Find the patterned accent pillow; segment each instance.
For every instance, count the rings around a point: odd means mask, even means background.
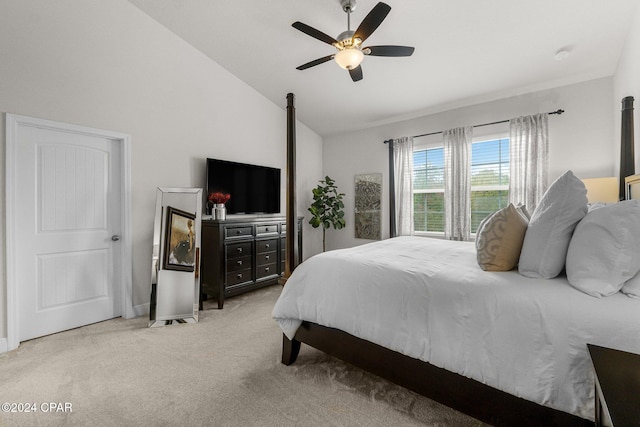
[[[517,266],[529,219],[517,208],[512,203],[483,220],[477,232],[476,241],[477,260],[480,267],[486,271],[508,271],[513,269]]]

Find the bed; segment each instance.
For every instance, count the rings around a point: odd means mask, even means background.
[[[516,272],[485,272],[477,264],[474,243],[449,241],[419,237],[397,237],[352,248],[328,252],[312,257],[297,268],[287,283],[272,313],[284,332],[283,364],[294,363],[299,342],[304,342],[357,365],[376,363],[358,359],[373,351],[406,356],[396,360],[379,359],[383,366],[364,367],[402,384],[403,371],[417,383],[404,385],[494,424],[522,425],[524,415],[531,412],[530,425],[581,424],[593,419],[594,401],[594,380],[586,343],[640,352],[640,339],[628,340],[638,334],[640,322],[640,302],[619,293],[606,298],[595,298],[572,287],[564,276],[549,280],[527,278]],[[369,343],[374,350],[360,351]],[[489,388],[501,391],[496,398]],[[444,381],[437,376],[451,372]],[[435,391],[426,390],[432,380]]]
[[[415,237],[399,237],[317,255],[305,261],[292,272],[287,262],[286,285],[272,312],[282,331],[282,364],[294,364],[302,342],[491,424],[510,426],[593,425],[595,400],[594,379],[586,343],[640,353],[640,201],[627,201],[602,208],[595,206],[588,212],[584,184],[568,171],[551,185],[522,229],[521,251],[505,238],[498,247],[505,253],[515,254],[515,270],[490,272],[474,243]],[[295,219],[295,112],[292,93],[288,95],[287,113],[287,218]],[[507,226],[485,228],[501,230],[511,237],[517,229],[509,219]],[[497,225],[500,221],[500,212],[491,216]]]

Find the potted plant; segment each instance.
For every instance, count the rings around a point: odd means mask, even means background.
[[[332,226],[336,229],[341,229],[345,227],[344,210],[344,204],[342,200],[344,193],[339,193],[335,181],[327,175],[324,180],[320,180],[318,186],[312,190],[313,194],[313,202],[307,210],[313,215],[309,222],[315,229],[322,226],[323,232],[323,253],[326,249],[326,230]]]

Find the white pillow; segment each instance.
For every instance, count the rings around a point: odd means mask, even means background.
[[[576,177],[571,171],[567,171],[552,183],[540,200],[531,217],[525,236],[519,261],[518,270],[521,275],[529,277],[549,279],[555,277],[561,273],[565,264],[567,251],[575,226],[585,215],[587,211],[587,204],[586,189],[582,181]]]
[[[627,281],[624,285],[621,290],[624,294],[630,297],[640,299],[640,273],[637,273],[636,275]]]
[[[568,251],[566,261],[566,270],[569,283],[576,288],[590,295],[598,297],[607,296],[619,292],[625,283],[640,271],[640,200],[630,200],[601,207],[590,211],[576,227]]]
[[[515,206],[515,207],[521,215],[522,214],[528,221],[531,219],[531,215],[528,211],[525,204],[519,204]]]

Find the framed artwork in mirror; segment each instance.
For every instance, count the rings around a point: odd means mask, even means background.
[[[167,216],[165,232],[165,244],[163,268],[167,270],[174,270],[190,272],[194,272],[196,263],[196,246],[195,223],[196,215],[191,213],[180,210],[167,205]]]

